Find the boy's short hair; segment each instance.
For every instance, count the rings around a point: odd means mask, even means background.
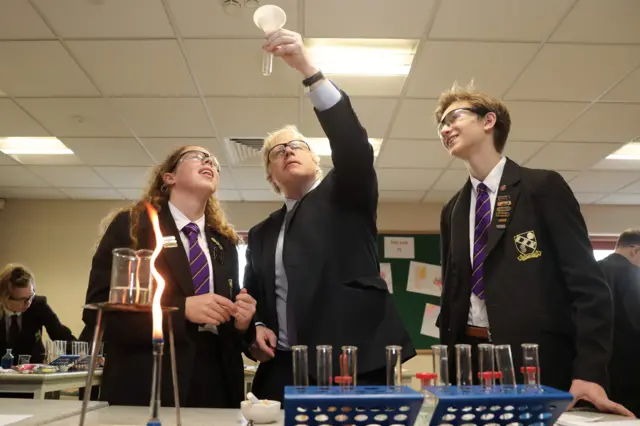
[[[636,246],[640,246],[640,228],[635,228],[631,229],[626,229],[619,237],[616,244],[616,248],[625,247]]]

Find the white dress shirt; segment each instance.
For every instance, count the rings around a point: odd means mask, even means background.
[[[470,298],[471,302],[468,320],[468,324],[473,326],[489,328],[489,324],[485,301],[477,296],[472,292]],[[494,209],[498,191],[506,160],[504,156],[492,170],[482,183],[484,183],[488,189],[490,200],[491,214],[491,218],[493,217]],[[477,187],[482,182],[471,176],[470,178],[472,186],[469,219],[470,258],[471,265],[473,269],[474,248],[475,236],[474,237],[476,204],[478,192]]]
[[[18,327],[21,331],[22,320],[21,313],[19,312],[15,312],[11,311],[6,308],[4,308],[5,329],[7,338],[8,338],[11,324],[12,324],[14,314],[15,315],[17,315]]]

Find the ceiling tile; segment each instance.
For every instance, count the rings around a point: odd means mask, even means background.
[[[169,0],[168,4],[176,19],[178,28],[183,37],[188,38],[263,38],[263,32],[255,26],[252,16],[255,10],[249,7],[243,7],[236,15],[230,16],[223,12],[221,1],[201,0]],[[297,31],[297,0],[269,0],[268,4],[272,4],[281,7],[287,15],[286,29]]]
[[[410,138],[421,139],[428,138],[439,138],[436,126],[434,112],[438,103],[435,99],[429,100],[405,99],[401,103],[398,113],[393,123],[390,136],[397,139]]]
[[[382,202],[411,202],[413,203],[418,202],[422,199],[426,192],[422,190],[418,191],[405,191],[399,190],[397,191],[379,191],[379,200]]]
[[[129,189],[118,188],[117,191],[119,193],[126,199],[129,200],[136,201],[142,198],[144,189],[140,188],[127,188]]]
[[[558,142],[554,141],[545,146],[542,150],[532,157],[525,165],[532,168],[540,168],[556,170],[580,170],[589,168],[608,155],[620,148],[622,144],[581,143],[572,143]]]
[[[396,99],[374,98],[350,98],[353,108],[361,123],[366,128],[369,138],[380,138],[384,137],[388,129],[393,111],[397,101]],[[318,121],[311,103],[305,99],[303,110],[302,125],[302,133],[309,137],[326,137]]]
[[[73,199],[78,200],[121,200],[125,198],[122,194],[117,191],[113,189],[107,188],[61,188],[59,189]]]
[[[443,204],[449,201],[457,192],[457,190],[448,191],[444,191],[430,190],[426,195],[423,200],[423,202],[430,203],[434,203]]]
[[[131,137],[131,133],[119,117],[103,98],[60,98],[58,99],[20,99],[19,102],[34,118],[40,122],[57,137]]]
[[[230,167],[221,167],[218,186],[218,189],[231,190],[235,190],[237,185],[236,186],[236,181],[235,174],[236,176],[235,167],[233,170],[233,175]]]
[[[608,193],[616,191],[625,186],[639,179],[640,179],[640,172],[635,173],[629,172],[615,172],[593,171],[588,171],[582,173],[574,179],[569,182],[569,185],[575,193]]]
[[[69,148],[87,165],[92,166],[149,166],[155,164],[152,159],[134,138],[62,138],[61,141]]]
[[[640,14],[640,3],[636,0],[608,0],[604,2],[600,0],[580,0],[551,37],[551,41],[601,43],[640,43],[640,35],[637,19]]]
[[[240,191],[242,198],[246,201],[278,201],[282,202],[283,200],[282,196],[276,193],[271,189],[265,189],[263,190],[242,190]]]
[[[640,205],[640,194],[612,194],[597,201],[597,204],[622,205]]]
[[[558,137],[559,140],[569,141],[602,142],[616,142],[625,143],[630,141],[640,135],[640,104],[607,104],[599,103],[594,105],[590,108],[562,133]]]
[[[376,167],[385,168],[433,168],[444,169],[452,160],[452,158],[443,146],[439,140],[421,140],[415,139],[409,140],[395,139],[385,140],[376,162]]]
[[[380,191],[425,191],[430,188],[442,172],[442,170],[426,169],[408,169],[378,169],[377,173]]]
[[[0,187],[0,197],[7,199],[68,199],[68,196],[56,188],[45,188],[23,187],[15,188],[17,187]]]
[[[81,159],[74,155],[50,155],[28,154],[23,155],[16,155],[12,156],[22,165],[57,165],[64,166],[83,165]]]
[[[636,160],[623,160],[607,159],[603,159],[592,167],[592,169],[605,170],[621,170],[640,171],[640,161]]]
[[[572,0],[538,0],[534,2],[527,0],[495,0],[488,2],[478,2],[466,0],[448,0],[442,2],[433,26],[429,34],[430,39],[454,39],[473,40],[471,39],[510,41],[542,41],[549,35],[573,2]]]
[[[581,193],[580,193],[573,194],[577,200],[580,204],[592,204],[606,196],[606,194]]]
[[[80,166],[29,166],[28,169],[48,182],[57,187],[93,188],[108,187],[108,185],[95,171],[88,167]]]
[[[537,102],[509,101],[505,103],[509,109],[512,123],[510,138],[514,140],[525,141],[548,141],[552,139],[565,128],[590,105],[587,103],[571,103]]]
[[[215,138],[143,138],[142,142],[151,155],[154,159],[156,163],[160,163],[174,151],[184,146],[191,146],[204,148],[214,155],[221,166],[227,165],[225,154],[222,148]]]
[[[622,193],[640,194],[640,180],[622,188],[617,192]]]
[[[0,152],[0,166],[17,166],[20,164],[16,162],[16,160],[9,156],[5,154]]]
[[[298,95],[302,88],[300,74],[278,58],[274,58],[272,75],[264,77],[261,72],[263,53],[261,40],[226,40],[186,40],[185,45],[188,57],[200,85],[206,96],[253,96],[294,97]],[[223,63],[219,58],[225,58]]]
[[[201,102],[199,98],[120,98],[112,100],[115,106],[125,120],[138,137],[209,137],[214,136],[211,126]]]
[[[233,176],[233,180],[235,183],[237,188],[241,190],[252,189],[263,189],[272,191],[271,186],[266,180],[264,171],[262,167],[233,167],[232,172]]]
[[[454,82],[466,87],[472,80],[475,88],[499,97],[508,89],[533,56],[539,45],[535,43],[499,43],[435,41],[427,41],[418,58],[415,58],[411,73],[417,77],[409,80],[407,91],[407,96],[415,97],[437,98],[441,93],[451,88]]]
[[[298,124],[298,99],[290,98],[207,98],[207,102],[219,133],[227,137],[265,137],[267,133],[275,131],[288,124]],[[270,111],[266,115],[265,111]]]
[[[77,41],[68,43],[69,47],[82,65],[90,74],[101,91],[109,96],[127,96],[131,97],[142,96],[172,97],[177,96],[197,96],[197,91],[187,67],[177,42],[173,40],[112,40],[108,41]]]
[[[535,100],[585,101],[593,101],[637,65],[640,57],[640,46],[546,44],[531,63],[506,95],[506,99]]]
[[[634,102],[640,102],[640,68],[638,68],[633,72],[631,73],[602,98],[607,101]]]
[[[173,32],[163,7],[161,0],[57,0],[53,2],[46,0],[33,0],[38,8],[42,11],[57,33],[64,38],[140,38],[173,37]]]
[[[215,194],[216,198],[221,201],[242,201],[242,198],[239,191],[235,190],[227,189],[218,189]]]
[[[420,38],[432,16],[434,0],[401,0],[372,2],[368,0],[350,0],[346,2],[342,0],[305,0],[305,37],[357,38]]]
[[[356,76],[348,75],[330,75],[330,80],[344,91],[351,97],[356,97],[360,96],[369,97],[399,97],[403,88],[406,78],[405,76],[366,76],[360,75]]]
[[[94,170],[110,185],[116,188],[146,187],[150,179],[151,167],[101,167],[94,167]]]
[[[3,186],[12,187],[48,187],[52,185],[32,173],[24,167],[20,166],[0,166],[0,181]]]
[[[469,178],[469,173],[465,170],[446,170],[440,177],[436,183],[432,186],[431,190],[442,191],[457,191],[461,189],[465,184]]]
[[[0,39],[45,39],[54,38],[53,34],[31,6],[29,3],[23,0],[4,0],[0,2]]]
[[[99,94],[93,85],[58,41],[6,41],[0,43],[0,54],[3,64],[0,68],[0,86],[7,94],[15,96],[90,96]],[[43,70],[47,71],[43,75]]]
[[[10,99],[0,99],[0,137],[23,136],[30,136],[34,137],[39,136],[50,136],[37,122],[21,109]]]

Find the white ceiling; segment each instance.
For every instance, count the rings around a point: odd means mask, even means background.
[[[261,137],[285,124],[295,124],[310,137],[324,136],[303,93],[299,76],[276,60],[271,77],[261,76],[261,33],[251,21],[252,10],[245,7],[238,16],[226,16],[217,0],[1,0],[0,5],[0,136],[56,136],[76,153],[71,157],[38,157],[23,165],[0,153],[0,198],[134,199],[139,196],[150,167],[175,147],[186,144],[203,146],[215,153],[223,167],[219,197],[225,200],[267,201],[280,199],[270,189],[256,158],[236,163],[224,139],[231,137]],[[287,11],[287,27],[313,38],[376,38],[420,40],[409,77],[334,77],[335,81],[353,97],[353,104],[371,137],[384,139],[377,163],[382,201],[443,202],[467,179],[463,164],[451,160],[439,143],[432,117],[436,97],[456,80],[464,84],[473,78],[477,87],[505,99],[512,112],[513,128],[505,154],[526,166],[560,170],[582,203],[640,204],[640,162],[602,159],[640,134],[640,0],[348,0],[269,0]]]

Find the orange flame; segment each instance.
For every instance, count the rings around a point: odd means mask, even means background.
[[[163,340],[162,317],[161,299],[166,283],[155,267],[155,262],[159,254],[163,247],[163,238],[159,223],[158,214],[155,208],[150,203],[144,202],[154,231],[156,242],[156,246],[151,256],[151,273],[156,282],[156,288],[153,297],[152,306],[153,328],[152,338],[155,340]]]

